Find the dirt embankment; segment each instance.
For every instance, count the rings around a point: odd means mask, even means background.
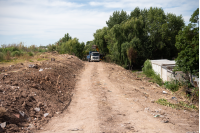
[[[62,55],[54,54],[51,58],[55,58],[55,61],[51,60],[50,62],[50,57],[48,61],[23,63],[12,65],[5,67],[0,67],[0,124],[0,132],[27,132],[33,130],[40,130],[42,126],[48,122],[50,118],[61,113],[65,109],[70,105],[71,99],[72,94],[71,93],[74,88],[76,81],[76,76],[84,66],[84,63],[75,56],[67,55]]]

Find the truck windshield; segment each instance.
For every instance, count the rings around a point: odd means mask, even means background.
[[[99,56],[99,53],[93,53],[90,55],[95,56]]]

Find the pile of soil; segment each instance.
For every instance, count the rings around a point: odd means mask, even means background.
[[[76,81],[76,76],[81,70],[84,66],[84,62],[83,62],[75,56],[68,55],[66,54],[62,55],[54,54],[53,57],[54,59],[41,62],[33,63],[22,63],[5,67],[0,67],[0,124],[0,132],[30,132],[34,130],[40,130],[42,126],[48,122],[50,118],[60,113],[68,107],[70,103],[72,95],[72,91],[74,88]]]

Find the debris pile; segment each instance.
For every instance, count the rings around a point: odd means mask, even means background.
[[[9,66],[0,68],[1,73],[0,76],[0,132],[26,132],[32,130],[40,130],[41,127],[48,122],[51,117],[60,113],[67,108],[70,103],[72,95],[71,93],[75,85],[76,77],[75,75],[79,73],[82,68],[84,67],[84,63],[75,56],[69,60],[66,56],[69,55],[62,55],[54,54],[54,61],[44,61],[39,64],[19,64],[12,67]]]

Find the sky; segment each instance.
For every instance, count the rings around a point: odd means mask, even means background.
[[[67,33],[73,38],[75,37],[79,39],[79,42],[85,42],[94,40],[93,35],[97,29],[100,29],[106,26],[106,22],[113,13],[115,11],[119,11],[123,10],[130,14],[137,6],[141,9],[153,7],[158,7],[163,9],[165,13],[172,13],[178,15],[176,16],[182,15],[186,25],[189,23],[189,20],[194,11],[199,7],[199,0],[103,0],[99,1],[83,0],[35,0],[31,1],[27,0],[0,0],[0,45],[5,44],[18,44],[22,41],[25,46],[35,45],[40,46],[45,46],[49,44],[53,44],[61,38]]]

